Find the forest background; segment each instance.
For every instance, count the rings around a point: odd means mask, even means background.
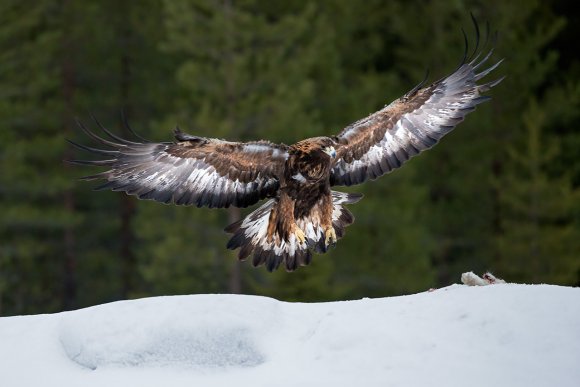
[[[457,282],[462,272],[490,270],[510,282],[580,285],[580,65],[577,49],[580,20],[573,1],[434,1],[400,0],[383,1],[155,0],[130,1],[0,0],[0,315],[56,312],[123,299],[159,295],[205,293],[238,293],[266,295],[284,300],[308,302],[408,294]],[[453,71],[464,54],[462,27],[474,39],[470,14],[500,33],[493,60],[506,59],[490,80],[506,74],[507,78],[492,91],[493,100],[483,105],[435,147],[393,173],[374,182],[346,189],[365,194],[365,199],[350,208],[357,220],[335,249],[293,273],[270,273],[235,259],[235,253],[224,249],[228,237],[222,228],[250,210],[214,210],[160,205],[113,192],[93,192],[91,184],[76,179],[95,171],[63,164],[63,159],[84,158],[64,140],[89,143],[76,127],[75,117],[92,126],[90,112],[115,133],[129,136],[119,117],[122,109],[136,132],[155,141],[171,141],[171,129],[178,124],[185,132],[234,140],[267,139],[288,144],[310,136],[335,134],[348,124],[371,113],[415,86],[429,67],[432,81]]]

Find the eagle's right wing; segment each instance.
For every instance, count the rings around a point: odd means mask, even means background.
[[[279,188],[279,179],[288,156],[287,146],[274,144],[266,141],[240,143],[188,135],[176,129],[175,134],[176,142],[157,143],[145,141],[134,142],[123,139],[102,128],[114,141],[106,140],[96,135],[79,123],[86,134],[98,142],[111,148],[107,150],[93,148],[70,142],[79,148],[105,157],[105,159],[92,161],[74,160],[69,161],[76,164],[108,167],[108,171],[81,178],[85,180],[104,179],[105,183],[95,189],[110,189],[114,191],[122,191],[142,199],[149,199],[169,204],[205,206],[219,208],[232,206],[239,207],[246,207],[255,203],[264,198],[274,196]]]

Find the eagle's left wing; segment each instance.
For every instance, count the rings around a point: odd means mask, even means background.
[[[83,165],[104,166],[109,168],[104,172],[83,178],[85,180],[102,179],[106,182],[96,189],[110,189],[114,191],[124,191],[141,199],[148,199],[166,203],[214,207],[247,207],[265,198],[274,196],[279,188],[279,180],[288,154],[286,145],[279,145],[264,141],[242,143],[188,135],[176,129],[175,135],[176,141],[160,143],[144,141],[131,141],[120,138],[99,125],[102,129],[113,141],[106,140],[96,135],[79,123],[87,135],[111,149],[95,149],[69,141],[79,148],[100,155],[106,159],[92,161],[70,160],[70,162]]]
[[[419,85],[399,99],[377,112],[346,127],[335,139],[338,144],[336,148],[337,156],[331,172],[330,181],[331,185],[344,185],[348,186],[361,183],[369,179],[374,179],[399,167],[410,158],[433,146],[459,123],[479,104],[491,98],[482,94],[500,82],[504,77],[488,83],[478,85],[478,81],[497,67],[501,61],[482,71],[479,70],[492,54],[493,48],[481,61],[477,62],[479,55],[474,59],[459,66],[457,70],[450,75],[424,88]]]

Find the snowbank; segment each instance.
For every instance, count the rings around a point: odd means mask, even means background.
[[[480,287],[454,286],[410,296],[315,304],[285,303],[263,297],[224,295],[205,295],[164,297],[118,302],[61,314],[0,318],[0,385],[4,387],[23,386],[251,386],[511,386],[577,386],[580,379],[580,289],[543,285],[507,285]]]

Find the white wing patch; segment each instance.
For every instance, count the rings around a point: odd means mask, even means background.
[[[294,174],[291,178],[301,183],[305,183],[307,181],[305,177],[300,173]]]
[[[243,152],[254,153],[260,153],[269,152],[272,156],[274,158],[287,160],[289,156],[287,152],[277,148],[273,148],[269,145],[263,144],[255,144],[251,143],[243,146],[242,149]]]

